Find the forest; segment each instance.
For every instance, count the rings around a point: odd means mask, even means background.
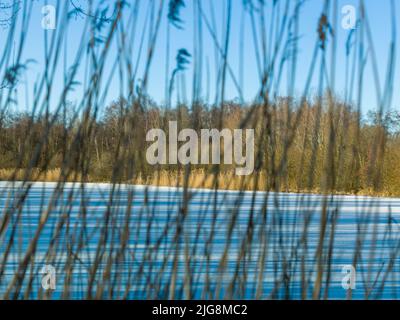
[[[57,181],[61,179],[68,181],[107,182],[171,185],[183,183],[186,175],[190,186],[212,188],[218,182],[218,188],[300,192],[331,192],[340,193],[386,195],[391,196],[400,195],[400,170],[398,165],[400,158],[400,113],[395,111],[382,114],[370,112],[363,117],[351,106],[327,95],[308,101],[295,101],[290,98],[279,98],[268,106],[256,103],[243,105],[235,101],[226,101],[221,108],[197,102],[194,107],[181,104],[172,109],[160,106],[149,98],[129,105],[123,98],[107,107],[102,114],[85,114],[79,117],[68,111],[69,104],[60,113],[35,116],[25,113],[2,113],[0,125],[0,174],[2,179],[10,180],[26,178],[35,181]],[[191,128],[197,131],[214,128],[253,128],[255,132],[255,172],[247,177],[234,176],[233,165],[162,165],[154,166],[147,163],[144,150],[150,145],[143,139],[151,128],[160,128],[168,132],[168,121],[177,121],[180,128]]]

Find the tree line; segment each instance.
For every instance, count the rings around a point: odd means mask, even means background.
[[[37,116],[25,113],[3,112],[0,119],[0,168],[10,170],[26,170],[28,177],[33,169],[43,172],[54,169],[60,169],[64,178],[70,180],[134,182],[137,177],[149,177],[159,170],[173,174],[186,171],[193,175],[200,169],[210,174],[233,171],[232,165],[204,165],[188,166],[174,165],[152,166],[147,163],[145,156],[148,145],[145,138],[148,131],[153,128],[159,128],[168,133],[168,121],[177,121],[180,128],[191,128],[197,131],[204,129],[228,129],[251,128],[255,130],[255,172],[246,183],[250,184],[258,179],[256,189],[283,191],[317,191],[400,195],[400,170],[398,166],[400,158],[400,113],[393,111],[382,114],[370,112],[363,117],[353,106],[327,96],[303,101],[296,101],[292,98],[280,98],[268,105],[254,103],[245,105],[231,100],[217,107],[199,103],[189,106],[183,103],[172,109],[158,105],[149,99],[137,100],[130,104],[123,100],[112,103],[101,114],[86,112],[79,115],[68,110],[68,105],[58,114],[47,113]]]

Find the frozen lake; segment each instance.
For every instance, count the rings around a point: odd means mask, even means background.
[[[184,190],[172,188],[98,184],[81,185],[68,183],[60,187],[53,183],[37,183],[29,185],[0,182],[0,298],[70,298],[74,299],[91,298],[121,299],[158,298],[175,298],[294,299],[318,297],[333,299],[345,299],[351,293],[346,289],[351,284],[354,288],[351,292],[352,299],[396,299],[400,294],[399,246],[400,242],[400,199],[341,196],[328,197],[310,195],[198,190]],[[43,290],[43,277],[51,274],[41,274],[45,265],[54,267],[55,290]],[[354,266],[354,282],[346,281],[345,267]]]

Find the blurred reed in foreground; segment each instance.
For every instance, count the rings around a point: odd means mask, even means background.
[[[0,213],[0,299],[52,298],[52,292],[37,291],[37,276],[43,263],[57,265],[63,277],[61,298],[69,298],[74,289],[87,299],[165,298],[273,298],[327,299],[332,284],[338,222],[343,205],[332,196],[336,193],[400,195],[400,160],[399,116],[392,107],[397,37],[395,0],[386,1],[391,15],[385,22],[390,33],[385,72],[381,72],[367,11],[363,0],[359,1],[356,28],[348,34],[345,49],[338,46],[338,0],[324,0],[319,18],[315,23],[315,40],[310,52],[305,81],[298,90],[299,51],[303,50],[299,28],[305,0],[251,1],[192,1],[193,19],[183,19],[184,0],[80,1],[56,1],[57,28],[50,33],[43,31],[43,62],[33,83],[25,77],[32,63],[27,46],[30,22],[38,1],[10,1],[10,5],[0,7],[7,12],[0,42],[0,178],[11,182],[2,186]],[[179,128],[255,129],[255,172],[249,177],[233,177],[231,165],[193,166],[189,165],[149,166],[144,155],[147,145],[144,136],[152,128],[166,128],[171,120],[178,122]],[[380,210],[372,199],[354,213],[350,242],[345,248],[352,265],[363,271],[364,298],[380,297],[388,284],[398,283],[396,270],[400,247],[396,221],[390,207]],[[155,103],[148,92],[154,61],[162,56],[165,63],[165,98],[162,104]],[[254,53],[258,83],[257,96],[247,103],[243,96],[245,60],[244,50]],[[371,67],[377,99],[376,110],[366,119],[361,113],[366,67]],[[192,48],[171,49],[177,32],[185,27],[187,22],[193,24]],[[337,55],[339,50],[345,50],[345,84],[342,98],[337,92]],[[142,188],[138,196],[133,184],[180,187],[180,192],[166,194]],[[288,205],[280,203],[278,192],[319,192],[321,197],[314,198],[302,193]],[[109,188],[99,191],[95,200],[90,201],[91,182],[109,182]],[[193,192],[190,187],[212,189],[192,207]],[[118,83],[118,96],[112,105],[106,105],[111,83]],[[52,188],[39,190],[31,182],[56,181]],[[227,100],[227,84],[236,91],[236,101]],[[233,203],[219,189],[235,189]],[[189,64],[192,70],[190,99],[187,93]],[[205,54],[205,45],[212,46],[214,59]],[[25,102],[21,102],[20,90],[28,92]],[[237,61],[230,60],[232,50],[237,50]],[[239,6],[239,17],[233,16],[233,6]],[[77,46],[71,55],[68,50],[72,41]],[[244,190],[254,191],[244,201]],[[238,37],[238,46],[233,48],[233,37]],[[390,296],[397,297],[396,285]],[[156,49],[165,45],[162,54]],[[216,77],[210,80],[211,68]]]

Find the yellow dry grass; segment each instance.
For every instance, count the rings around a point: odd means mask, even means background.
[[[229,190],[265,190],[265,174],[261,173],[260,172],[258,180],[255,175],[247,176],[238,176],[233,172],[231,171],[214,174],[205,170],[194,170],[190,172],[188,179],[185,178],[185,172],[183,171],[179,172],[157,171],[151,176],[144,178],[140,176],[129,183],[147,185],[170,186],[185,186],[185,181],[188,188],[198,188],[213,189],[215,188]]]
[[[61,169],[57,168],[44,171],[37,168],[30,169],[32,170],[24,169],[0,169],[0,180],[7,181],[34,181],[53,182],[57,182],[61,180]],[[68,182],[72,182],[77,180],[80,181],[82,176],[78,174],[70,174],[67,180]]]
[[[217,174],[204,170],[199,169],[190,171],[188,182],[186,182],[184,170],[180,171],[170,171],[164,170],[156,171],[151,175],[146,177],[140,176],[125,182],[130,184],[175,187],[182,187],[186,185],[188,188],[219,189],[223,190],[266,191],[266,186],[267,178],[264,172],[247,176],[238,176],[232,171],[224,171]],[[61,168],[56,168],[45,171],[35,168],[29,172],[25,169],[0,169],[0,181],[28,181],[57,182],[61,180]],[[370,189],[367,189],[356,192],[347,192],[335,191],[334,194],[349,195],[356,195],[386,197],[399,196],[397,194],[386,191],[377,192]],[[319,189],[307,190],[300,190],[293,188],[289,188],[281,191],[285,192],[304,193],[319,194],[323,191]],[[81,182],[83,177],[79,174],[71,173],[66,180],[68,182]],[[110,181],[95,179],[89,176],[85,178],[85,182],[110,182]]]

